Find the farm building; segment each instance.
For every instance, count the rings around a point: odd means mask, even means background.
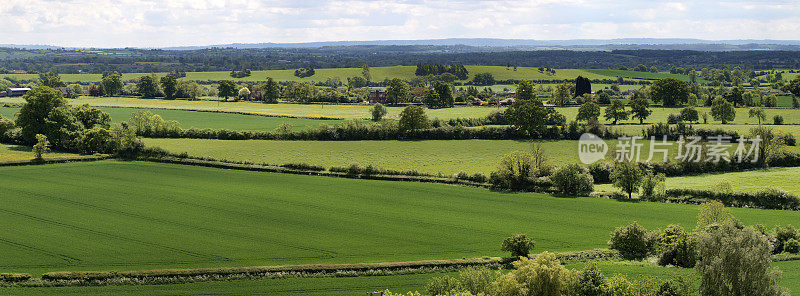
[[[55,87],[54,89],[59,91],[61,92],[63,97],[72,97],[74,93],[73,89],[69,87]]]
[[[8,88],[6,92],[6,95],[10,97],[19,96],[21,96],[28,92],[31,89],[29,88]]]
[[[379,103],[383,104],[386,102],[387,96],[387,92],[383,90],[375,90],[371,92],[368,99],[369,104]]]

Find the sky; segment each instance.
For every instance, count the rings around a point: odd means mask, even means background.
[[[0,0],[0,43],[92,47],[156,47],[270,42],[279,43],[328,41],[397,40],[456,38],[504,38],[550,40],[636,38],[694,38],[712,40],[740,39],[800,40],[800,1],[712,1],[556,0],[474,1],[460,0],[410,1],[388,0],[369,1],[283,0],[65,0]]]

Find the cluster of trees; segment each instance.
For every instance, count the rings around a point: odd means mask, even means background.
[[[294,76],[301,78],[310,77],[314,75],[315,75],[315,71],[313,67],[305,67],[297,69],[294,72]]]
[[[243,69],[243,70],[236,71],[238,70],[233,70],[230,72],[230,76],[234,78],[241,78],[251,76],[251,70],[249,69]]]
[[[18,130],[18,135],[11,136],[24,144],[36,145],[41,153],[46,150],[43,148],[51,147],[61,150],[89,153],[115,153],[126,150],[141,148],[141,143],[136,140],[134,132],[123,126],[110,126],[111,119],[108,114],[98,109],[87,106],[70,107],[59,91],[45,86],[38,86],[24,95],[25,104],[21,108],[14,125]],[[7,133],[10,126],[5,126]]]
[[[176,76],[172,74],[168,74],[160,78],[154,74],[141,76],[135,84],[137,94],[144,98],[151,98],[164,97],[168,99],[183,98],[193,99],[199,97],[203,92],[202,87],[198,84],[194,82],[183,81],[179,81]]]
[[[434,75],[441,75],[447,73],[454,75],[458,80],[464,80],[468,79],[469,74],[466,68],[461,64],[448,65],[442,64],[438,64],[418,63],[416,66],[415,75],[419,76]]]

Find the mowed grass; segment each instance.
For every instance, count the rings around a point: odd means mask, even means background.
[[[316,127],[322,124],[335,124],[339,120],[323,120],[300,118],[291,118],[215,112],[205,112],[185,110],[165,109],[151,109],[120,107],[98,107],[110,115],[113,123],[123,122],[129,120],[132,114],[142,111],[147,111],[160,116],[166,120],[177,120],[182,128],[219,129],[225,129],[243,131],[272,131],[284,123],[290,124],[296,131],[308,127]],[[19,108],[0,107],[0,115],[9,119],[15,119]]]
[[[622,77],[628,80],[635,80],[640,79],[655,80],[659,79],[672,78],[688,82],[690,81],[689,75],[679,74],[673,74],[666,72],[658,72],[658,73],[634,71],[630,70],[595,69],[587,69],[586,71],[597,75],[615,77]],[[701,77],[697,77],[697,83],[706,83],[709,82]]]
[[[234,161],[246,161],[278,165],[289,163],[306,163],[328,167],[335,166],[348,166],[352,164],[370,165],[380,168],[400,170],[414,170],[425,173],[450,175],[460,172],[489,174],[496,169],[503,156],[514,151],[531,151],[533,142],[520,140],[434,140],[412,141],[293,141],[271,140],[219,140],[197,139],[144,139],[146,146],[159,147],[176,154],[185,152],[191,157],[210,157],[216,159]],[[557,165],[580,163],[578,140],[548,140],[540,142],[550,160]],[[643,144],[638,160],[645,161],[649,158],[650,140],[638,143]],[[619,143],[617,140],[605,140],[608,147],[606,158],[610,160]],[[668,159],[674,159],[677,153],[677,143],[669,147]],[[654,152],[652,161],[663,161],[663,153]],[[730,154],[735,151],[736,145],[729,148]]]
[[[800,167],[791,167],[789,168],[772,168],[765,170],[755,170],[743,172],[724,173],[714,174],[706,174],[693,176],[673,177],[667,178],[665,184],[667,188],[708,189],[715,185],[726,181],[730,184],[733,191],[738,191],[753,192],[767,188],[779,188],[800,196]],[[596,185],[596,191],[619,191],[619,189],[614,188],[609,184]]]
[[[26,161],[33,160],[35,156],[30,147],[16,145],[4,144],[0,144],[0,163],[11,162]],[[80,155],[68,153],[58,153],[48,152],[43,155],[43,158],[46,160],[70,158],[77,158],[81,157]]]
[[[226,170],[202,167],[133,162],[104,161],[100,162],[0,168],[0,186],[5,202],[0,212],[0,225],[4,225],[0,250],[5,255],[0,267],[3,272],[41,272],[59,270],[134,270],[139,269],[322,263],[376,262],[493,256],[503,255],[498,244],[511,233],[527,233],[537,241],[536,252],[603,248],[612,229],[635,220],[647,228],[663,227],[674,222],[692,228],[697,214],[697,206],[654,203],[624,203],[611,200],[587,198],[557,198],[542,194],[507,194],[476,188],[435,184],[363,180]],[[800,218],[799,212],[733,209],[734,214],[745,224],[784,225]]]

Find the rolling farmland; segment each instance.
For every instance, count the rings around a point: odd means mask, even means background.
[[[58,270],[104,270],[321,263],[374,262],[501,255],[497,243],[512,232],[527,232],[537,240],[536,251],[581,250],[604,247],[610,231],[615,227],[636,220],[649,229],[676,223],[692,228],[697,214],[697,206],[653,203],[622,203],[611,200],[587,198],[557,198],[542,194],[511,194],[466,187],[421,183],[359,180],[227,170],[200,167],[134,162],[103,161],[90,163],[56,164],[43,168],[34,166],[0,168],[0,186],[9,202],[0,212],[0,223],[15,226],[6,228],[0,250],[8,255],[2,264],[5,271],[37,273]],[[733,209],[734,214],[745,224],[776,225],[799,219],[799,212]]]

